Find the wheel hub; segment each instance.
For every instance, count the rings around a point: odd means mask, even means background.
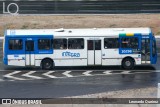
[[[130,66],[131,64],[131,62],[130,61],[126,61],[125,64],[126,66]]]
[[[49,68],[50,67],[50,63],[46,63],[46,67]]]

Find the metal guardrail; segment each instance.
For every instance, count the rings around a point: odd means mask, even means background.
[[[42,0],[44,1],[40,0],[14,0],[14,3],[13,0],[1,0],[0,3],[0,7],[2,7],[4,8],[0,10],[0,14],[8,13],[31,14],[74,14],[125,14],[144,13],[160,13],[160,0]],[[12,7],[11,5],[12,2]],[[9,7],[9,11],[8,9]]]

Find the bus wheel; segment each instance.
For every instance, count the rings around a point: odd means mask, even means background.
[[[50,59],[44,59],[43,61],[42,59],[41,68],[45,70],[49,70],[53,69],[53,61]]]
[[[125,69],[133,69],[134,67],[134,60],[130,58],[125,58],[122,62],[122,67]]]

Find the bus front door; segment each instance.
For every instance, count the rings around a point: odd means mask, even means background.
[[[32,40],[26,40],[25,43],[25,50],[26,62],[26,66],[31,66],[35,64],[34,60],[35,62],[34,57],[34,41]]]
[[[141,63],[143,64],[150,63],[150,39],[148,38],[142,38],[141,47]]]
[[[88,54],[87,52],[88,56],[87,54],[88,58],[88,65],[101,65],[102,64],[102,60],[101,45],[101,40],[89,40],[87,41],[87,45],[88,49],[87,47]]]

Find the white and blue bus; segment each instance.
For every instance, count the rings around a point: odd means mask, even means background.
[[[4,37],[4,46],[3,55],[4,53],[3,61],[5,65],[18,66],[37,66],[43,69],[52,69],[56,66],[104,66],[119,65],[127,69],[132,69],[135,65],[150,64],[156,64],[157,59],[157,55],[156,44],[155,38],[150,28],[94,28],[92,29],[39,29],[17,30],[6,30]]]

